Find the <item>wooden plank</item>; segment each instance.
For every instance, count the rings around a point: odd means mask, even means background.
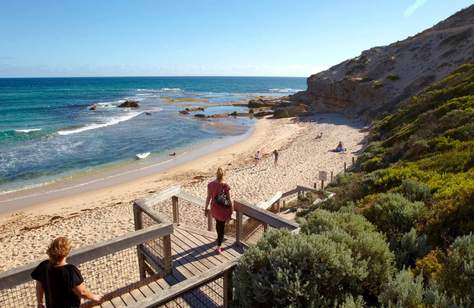
[[[106,302],[101,303],[100,307],[103,308],[115,308],[113,304],[111,303],[113,302],[108,301]]]
[[[218,263],[222,263],[231,260],[235,259],[235,257],[226,250],[228,249],[223,249],[223,251],[220,255],[216,253],[212,253],[209,258],[215,257],[218,261]],[[214,240],[210,240],[203,236],[199,234],[193,234],[191,231],[188,236],[188,239],[192,240],[194,238],[198,242],[207,242],[207,244],[211,244],[215,241]],[[225,246],[226,242],[222,243],[224,244],[223,248],[226,248],[230,246]],[[212,251],[214,250],[216,246],[212,246],[214,247],[210,250]],[[178,233],[181,230],[177,230]]]
[[[136,302],[134,298],[132,297],[130,293],[124,293],[126,294],[122,294],[121,297],[123,301],[125,304],[125,306],[128,306],[136,304]]]
[[[194,277],[188,279],[173,286],[167,290],[164,290],[158,294],[156,294],[131,306],[135,308],[142,307],[146,308],[149,307],[155,307],[171,300],[178,297],[183,294],[207,283],[215,279],[220,276],[225,272],[232,269],[236,266],[237,262],[235,261],[230,261],[219,266],[207,272]]]
[[[165,223],[149,227],[144,229],[132,232],[104,242],[74,250],[67,261],[77,266],[85,262],[93,260],[112,253],[133,247],[146,241],[155,238],[171,234],[173,231],[173,224],[169,223]],[[11,288],[17,285],[27,282],[31,280],[30,274],[39,262],[34,262],[24,266],[0,273],[0,290]]]
[[[258,220],[271,226],[275,228],[285,228],[291,230],[298,228],[299,226],[298,224],[285,219],[278,215],[262,209],[256,207],[244,201],[235,201],[234,204],[236,211],[241,212],[246,215],[250,217]]]
[[[268,200],[263,202],[258,203],[256,206],[262,209],[268,210],[267,209],[270,207],[282,197],[282,193],[280,192],[278,192]]]
[[[146,297],[144,298],[152,296],[154,293],[151,288],[147,285],[145,285],[141,287],[138,289],[142,292],[141,293]]]
[[[110,301],[113,303],[114,307],[123,307],[125,306],[125,302],[120,298],[122,297],[114,297],[116,298],[112,298]]]
[[[197,245],[188,237],[191,235],[180,232],[176,235],[182,234],[183,236],[179,238],[177,236],[175,239],[175,245],[181,245],[181,243],[190,248],[189,249],[193,251],[188,255],[187,259],[191,261],[194,266],[198,268],[200,272],[204,272],[211,268],[216,266],[206,258],[201,258],[201,254],[207,250],[202,245]]]
[[[208,253],[213,249],[211,248],[206,248],[206,243],[197,244],[193,243],[192,246],[194,246],[193,252],[196,257],[199,258],[204,254]],[[201,258],[201,262],[209,269],[215,267],[216,264],[210,261],[209,258]],[[184,235],[177,231],[175,234],[175,242],[179,241],[183,240],[180,238],[184,238],[188,236],[189,235]],[[190,244],[186,244],[186,245],[191,246]]]
[[[204,209],[206,200],[202,198],[196,196],[188,192],[181,190],[175,195],[179,198],[181,198],[195,205],[202,206]]]
[[[144,300],[145,298],[144,294],[142,294],[142,292],[138,289],[134,289],[130,291],[130,293],[137,303],[138,302]]]

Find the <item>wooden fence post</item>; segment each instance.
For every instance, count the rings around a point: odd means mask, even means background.
[[[242,212],[238,211],[236,211],[236,243],[239,244],[241,243],[242,237],[242,232],[243,216]]]
[[[330,176],[330,182],[333,182],[333,171],[331,171]]]
[[[321,190],[324,190],[324,180],[321,180]]]
[[[233,293],[232,276],[233,272],[232,270],[228,270],[224,272],[223,279],[223,288],[224,294],[223,302],[224,300],[223,306],[224,308],[228,308],[233,298]]]
[[[347,169],[346,162],[344,162],[344,171],[345,173]]]
[[[164,270],[166,274],[170,274],[172,271],[172,261],[171,242],[171,235],[167,235],[163,237],[163,260]]]
[[[173,223],[178,224],[179,224],[179,211],[178,198],[177,196],[173,196],[172,199],[173,218]]]
[[[137,203],[133,204],[134,226],[136,231],[142,229],[143,229],[143,218],[142,216],[143,214],[140,207],[139,207]],[[141,244],[136,246],[139,271],[140,279],[145,279],[146,277],[146,270],[145,265],[144,258],[141,251],[141,247],[142,245]]]
[[[355,163],[355,157],[352,157],[352,165],[356,164]]]

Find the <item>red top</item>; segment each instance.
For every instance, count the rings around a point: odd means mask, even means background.
[[[224,183],[220,183],[216,180],[208,183],[208,193],[211,198],[211,214],[216,220],[228,222],[231,218],[232,212],[232,207],[226,208],[215,203],[215,199],[218,194],[223,191],[226,193],[228,198],[230,199],[230,186]]]

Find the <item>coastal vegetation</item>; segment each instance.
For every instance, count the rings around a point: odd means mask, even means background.
[[[474,305],[474,62],[461,66],[445,78],[429,86],[393,113],[375,122],[367,147],[351,171],[337,177],[327,189],[336,193],[335,197],[302,212],[300,235],[281,231],[268,232],[258,244],[246,251],[237,268],[234,279],[238,306],[246,307],[260,305],[286,307],[313,307],[326,306],[349,307],[377,306],[408,307],[466,307]]]

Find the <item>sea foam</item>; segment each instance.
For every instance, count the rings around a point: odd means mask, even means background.
[[[20,133],[27,133],[39,131],[43,130],[40,128],[33,128],[31,129],[15,129],[15,132]]]
[[[102,123],[94,123],[78,128],[67,130],[62,130],[58,131],[59,136],[60,135],[69,135],[83,132],[85,131],[97,129],[110,126],[115,125],[122,122],[127,121],[143,113],[143,111],[139,112],[137,112],[118,117],[114,117],[110,118],[108,122]]]

